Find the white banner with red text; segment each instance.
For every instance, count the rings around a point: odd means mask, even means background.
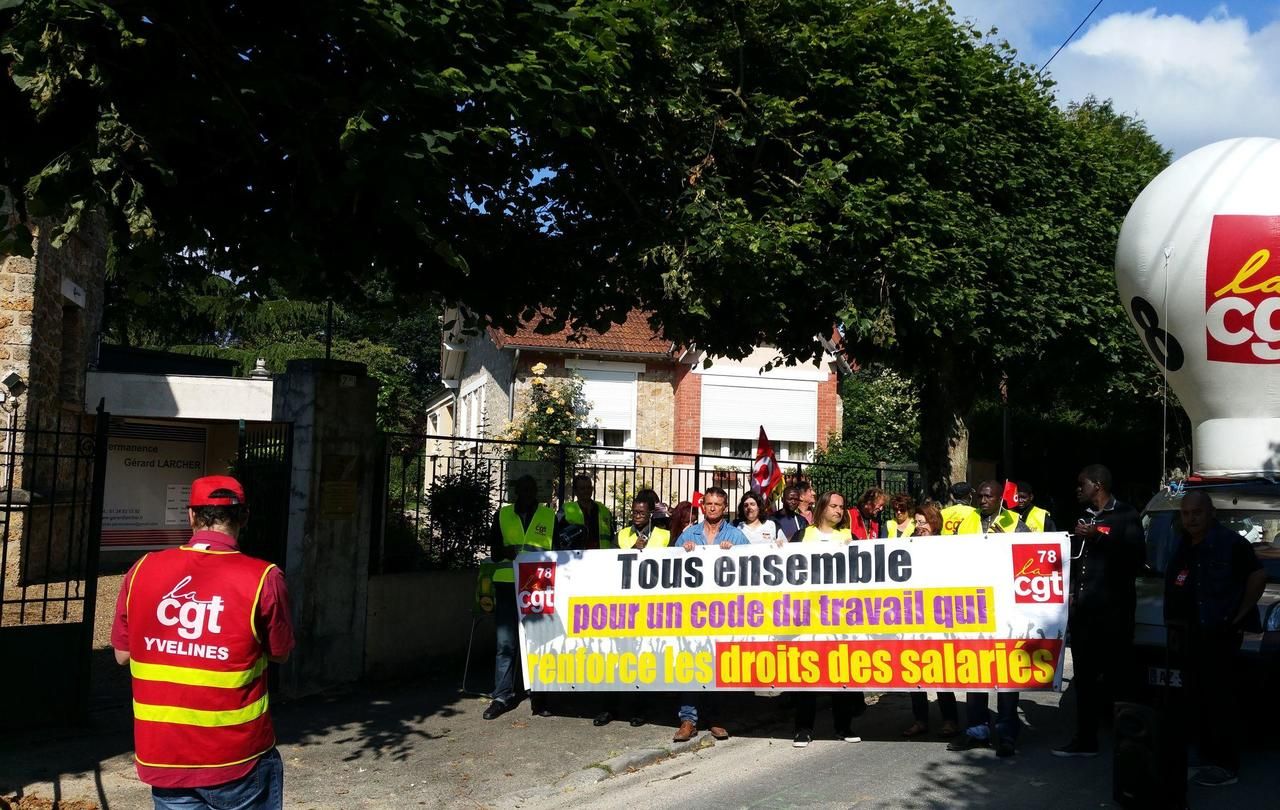
[[[683,548],[522,553],[516,560],[516,598],[526,688],[536,691],[867,689],[877,691],[911,691],[921,689],[1014,691],[1060,689],[1069,586],[1069,536],[1023,533],[824,543]]]

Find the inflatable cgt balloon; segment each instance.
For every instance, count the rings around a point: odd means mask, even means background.
[[[1280,473],[1280,139],[1243,138],[1223,141],[1199,149],[1174,162],[1141,192],[1125,219],[1119,238],[1115,264],[1119,293],[1133,325],[1153,359],[1159,364],[1193,422],[1193,471],[1205,476],[1248,477]]]

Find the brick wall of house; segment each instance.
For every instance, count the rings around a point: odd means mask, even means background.
[[[692,366],[682,365],[677,368],[675,375],[674,439],[673,448],[675,452],[696,454],[700,452],[701,436],[700,416],[701,410],[701,375],[693,373]],[[676,458],[677,463],[692,463],[693,458]]]
[[[839,395],[839,383],[835,372],[830,372],[827,380],[818,384],[817,399],[817,448],[824,448],[827,444],[832,435],[839,435],[841,431],[841,403]]]

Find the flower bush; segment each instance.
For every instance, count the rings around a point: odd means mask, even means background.
[[[583,394],[583,381],[576,376],[560,379],[548,379],[545,375],[547,367],[543,362],[532,366],[528,399],[522,406],[518,415],[503,434],[504,439],[529,443],[513,446],[509,457],[514,460],[536,460],[559,461],[562,451],[568,465],[576,465],[585,452],[572,445],[592,444],[593,431],[584,427],[590,407]]]

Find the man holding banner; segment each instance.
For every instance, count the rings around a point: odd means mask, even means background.
[[[482,716],[487,720],[495,719],[515,707],[517,701],[517,680],[523,685],[518,635],[516,580],[512,560],[523,551],[551,551],[555,535],[556,515],[550,508],[537,502],[537,483],[531,475],[523,475],[514,482],[515,498],[514,503],[500,507],[491,532],[491,554],[497,563],[493,576],[496,603],[495,622],[496,642],[495,665],[495,682],[491,703]],[[535,714],[545,714],[536,703],[532,708]]]
[[[701,504],[704,520],[687,527],[681,534],[678,541],[686,552],[694,551],[695,546],[718,546],[724,551],[740,545],[751,545],[748,537],[726,519],[727,511],[727,492],[719,487],[710,487],[703,493]],[[699,718],[699,702],[706,709],[717,705],[713,698],[703,699],[696,693],[681,694],[681,704],[678,711],[679,727],[673,738],[673,742],[684,742],[696,735]],[[718,740],[728,739],[729,734],[723,727],[713,722],[709,729],[712,736]]]

